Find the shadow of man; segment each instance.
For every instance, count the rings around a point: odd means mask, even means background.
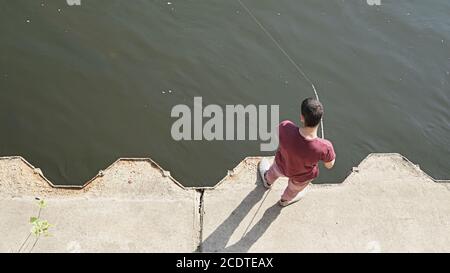
[[[267,210],[263,217],[256,226],[255,226],[233,247],[226,247],[231,237],[237,228],[255,205],[261,201],[261,204],[253,217],[254,219],[265,199],[263,199],[264,195],[270,193],[270,190],[266,190],[262,185],[259,175],[255,183],[255,188],[250,192],[247,195],[235,209],[231,213],[202,243],[200,247],[202,251],[228,252],[237,251],[247,251],[265,231],[275,219],[279,215],[280,211],[275,208],[276,205]],[[266,220],[271,222],[267,223],[264,223]],[[251,243],[251,245],[246,244],[246,242]]]
[[[244,235],[238,242],[230,246],[225,249],[226,252],[248,252],[255,242],[256,243],[280,214],[282,208],[278,204],[274,204],[273,206],[267,209],[262,217],[258,222],[258,223],[253,226],[251,230]]]

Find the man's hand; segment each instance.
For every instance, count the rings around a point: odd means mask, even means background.
[[[324,166],[328,169],[334,168],[333,167],[335,163],[335,159],[331,160],[333,161],[328,162],[324,162]]]

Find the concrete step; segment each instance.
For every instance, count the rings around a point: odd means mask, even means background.
[[[0,157],[0,235],[0,252],[17,252],[30,230],[29,218],[36,215],[38,210],[35,197],[45,199],[49,206],[42,211],[41,217],[54,225],[50,230],[52,237],[41,237],[33,249],[34,237],[21,251],[46,252],[190,252],[194,251],[217,252],[450,252],[450,181],[436,181],[415,165],[399,154],[371,154],[355,168],[343,183],[312,185],[303,200],[285,208],[278,207],[277,202],[287,183],[286,179],[279,179],[271,190],[265,190],[257,173],[258,157],[249,157],[244,160],[213,188],[185,188],[151,159],[120,159],[82,187],[76,188],[57,188],[22,157]]]

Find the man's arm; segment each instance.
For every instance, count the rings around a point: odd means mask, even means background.
[[[324,166],[328,169],[334,168],[333,167],[335,163],[335,159],[331,160],[333,161],[328,162],[324,162]]]

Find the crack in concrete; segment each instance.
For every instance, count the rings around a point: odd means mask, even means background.
[[[198,206],[199,212],[199,224],[198,237],[197,235],[198,240],[195,253],[196,252],[202,253],[203,252],[202,248],[203,240],[203,230],[204,202],[204,194],[205,190],[203,189],[199,189],[197,190],[200,194],[199,203],[199,208]]]

